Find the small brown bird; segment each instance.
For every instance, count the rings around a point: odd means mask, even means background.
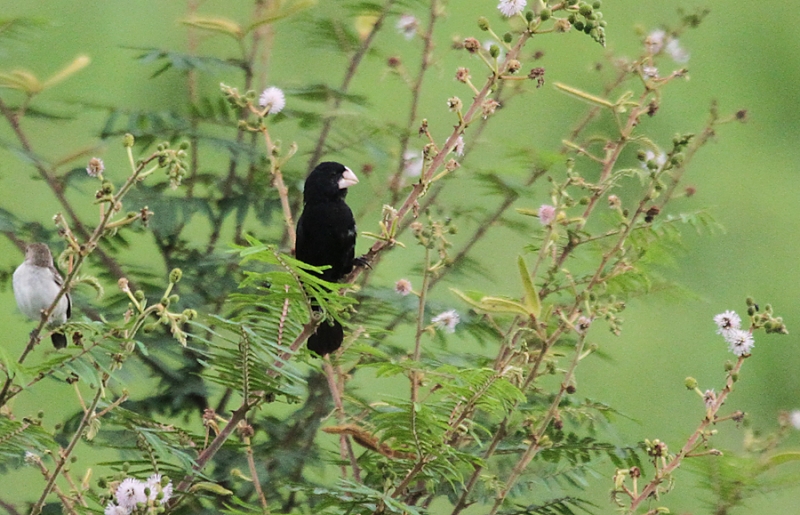
[[[12,283],[17,304],[21,312],[31,319],[36,320],[41,320],[42,312],[51,306],[56,296],[63,286],[63,278],[55,268],[52,255],[47,245],[40,243],[32,243],[27,246],[25,260],[14,272]],[[69,292],[62,296],[48,319],[48,327],[55,329],[51,336],[52,343],[57,350],[67,346],[67,336],[57,328],[64,324],[71,315],[71,300]]]

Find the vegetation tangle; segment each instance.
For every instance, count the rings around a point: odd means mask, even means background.
[[[53,226],[0,209],[3,234],[21,250],[30,242],[49,243],[73,300],[65,350],[47,345],[49,306],[23,345],[6,343],[0,355],[0,503],[8,513],[179,513],[482,514],[668,513],[673,491],[698,480],[680,467],[691,463],[709,489],[714,514],[728,513],[758,491],[766,474],[799,456],[777,447],[798,416],[784,415],[780,433],[748,441],[745,454],[722,453],[713,443],[716,431],[735,431],[745,418],[731,399],[766,333],[788,333],[771,306],[747,297],[738,314],[723,306],[708,328],[731,353],[713,386],[686,378],[687,406],[701,420],[684,441],[666,443],[653,434],[625,444],[612,431],[616,415],[627,411],[578,386],[582,363],[616,351],[593,342],[601,332],[621,333],[627,300],[669,286],[658,270],[676,249],[682,226],[704,231],[716,226],[684,181],[695,156],[727,123],[746,121],[745,110],[727,114],[713,103],[703,127],[675,127],[672,141],[651,140],[643,129],[654,127],[675,83],[687,80],[689,55],[679,38],[702,23],[707,11],[680,12],[674,23],[641,31],[638,55],[591,62],[593,87],[578,87],[570,74],[549,71],[547,47],[582,53],[617,37],[598,0],[360,1],[256,0],[247,20],[207,14],[199,2],[190,2],[181,23],[188,49],[135,48],[146,74],[185,88],[184,102],[167,111],[85,103],[82,108],[106,113],[93,141],[74,149],[56,148],[36,131],[62,122],[39,94],[62,88],[84,72],[90,58],[81,56],[46,80],[37,68],[0,70],[1,145],[17,157],[15,174],[35,173],[37,194],[53,200]],[[360,178],[347,197],[358,224],[357,265],[341,282],[326,282],[323,270],[293,258],[305,177],[322,161],[344,162]],[[345,327],[342,348],[321,357],[305,348],[307,339],[331,320]],[[546,90],[560,94],[563,123],[525,120]],[[3,19],[0,41],[18,39],[41,28],[39,20]],[[70,401],[58,423],[48,416],[53,395]],[[271,64],[294,44],[295,67]],[[220,43],[232,53],[203,53],[206,42]],[[601,503],[586,493],[587,486],[611,492]],[[10,490],[36,492],[18,502]],[[465,12],[474,22],[453,25]]]

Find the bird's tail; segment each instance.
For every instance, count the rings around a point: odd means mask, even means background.
[[[342,344],[344,335],[342,325],[337,321],[323,321],[317,328],[316,332],[310,336],[307,342],[307,348],[320,356],[324,356],[333,352],[340,348]]]
[[[53,346],[57,349],[61,349],[67,347],[68,341],[66,335],[62,332],[53,332],[51,335],[51,339]]]

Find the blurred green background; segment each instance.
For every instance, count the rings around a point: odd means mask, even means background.
[[[672,209],[707,207],[727,231],[710,235],[685,232],[685,247],[665,275],[694,294],[661,292],[630,302],[620,338],[598,330],[592,335],[610,358],[588,360],[578,373],[578,387],[629,415],[614,427],[625,441],[660,438],[676,449],[704,415],[695,397],[682,386],[686,375],[697,377],[701,388],[722,388],[723,362],[731,356],[715,332],[712,316],[730,308],[745,313],[745,295],[773,305],[792,333],[787,337],[757,335],[754,356],[748,360],[727,408],[748,412],[751,430],[774,431],[780,410],[800,409],[800,367],[797,258],[800,254],[798,204],[800,200],[800,147],[796,142],[800,127],[800,10],[790,3],[769,0],[753,3],[722,1],[604,0],[608,50],[634,57],[642,44],[636,26],[646,31],[677,20],[676,9],[711,8],[703,24],[680,39],[690,53],[689,80],[670,87],[658,115],[641,127],[666,148],[674,133],[700,130],[712,100],[717,100],[723,113],[747,108],[749,123],[724,126],[713,143],[703,148],[690,168],[686,181],[698,189],[693,199],[676,202]],[[59,124],[36,122],[28,127],[32,137],[53,158],[98,142],[97,135],[105,118],[104,111],[76,107],[72,102],[167,110],[184,103],[184,78],[173,72],[149,80],[156,67],[136,63],[134,47],[186,48],[186,29],[176,21],[186,14],[185,3],[148,0],[124,3],[50,0],[46,2],[0,2],[2,17],[31,16],[50,22],[47,28],[0,50],[0,71],[24,67],[45,78],[81,53],[91,56],[91,66],[41,96],[40,104],[76,118]],[[603,61],[604,50],[586,37],[570,34],[560,37],[541,37],[530,46],[546,53],[538,65],[547,68],[547,86],[524,100],[524,115],[503,117],[491,130],[509,136],[508,148],[530,145],[553,151],[584,107],[556,92],[551,83],[561,81],[593,92],[600,91],[593,65]],[[307,81],[340,81],[343,61],[307,43],[308,32],[295,30],[302,19],[278,23],[266,82],[290,89]],[[419,113],[427,118],[441,117],[445,99],[458,92],[451,73],[459,63],[447,46],[451,36],[480,35],[474,21],[483,14],[499,25],[494,0],[452,0],[439,34],[437,60]],[[0,206],[49,227],[58,207],[51,194],[16,155],[0,149]],[[372,98],[373,108],[404,122],[406,93],[396,79],[386,78],[384,61],[373,57],[353,89]],[[475,287],[490,290],[514,284],[503,280],[503,267],[512,267],[521,243],[503,232],[481,243],[479,252],[497,259],[498,274]],[[32,324],[19,315],[9,286],[0,297],[4,351],[16,357]],[[762,495],[735,513],[798,513],[799,487]],[[675,512],[705,513],[702,491],[685,488],[680,479],[695,480],[690,471],[680,472],[677,492],[664,500]],[[200,12],[244,20],[252,5],[248,2],[209,1],[200,4]],[[723,449],[741,450],[744,431],[724,424],[714,445]],[[124,168],[124,152],[113,142],[96,150],[110,170]],[[608,514],[614,508],[605,502],[613,467],[598,470],[596,500]],[[7,240],[0,240],[0,268],[11,272],[22,256]],[[291,122],[278,126],[285,141],[296,140],[304,153],[315,136],[305,137]],[[380,43],[388,54],[408,52],[408,43],[390,29]],[[201,42],[201,50],[224,56],[235,50],[230,42],[217,38]],[[475,156],[477,166],[505,167],[501,151],[494,156]],[[235,81],[236,73],[213,70],[207,84]],[[543,194],[529,201],[519,200],[517,206],[535,207],[547,198]],[[351,203],[364,206],[368,201],[353,191]],[[800,449],[800,430],[788,442]],[[325,1],[317,8],[336,9],[336,2]],[[371,230],[375,221],[359,221],[362,229]],[[10,131],[3,125],[0,138],[10,141]],[[385,281],[393,280],[391,269],[383,269]],[[437,297],[454,301],[442,288]],[[50,417],[57,408],[44,405]],[[447,127],[433,128],[439,137]],[[28,405],[21,398],[16,410]],[[3,482],[0,493],[12,487]]]

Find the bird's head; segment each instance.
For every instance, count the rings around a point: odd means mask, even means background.
[[[318,165],[306,179],[304,190],[304,202],[322,202],[345,198],[347,192],[347,188],[358,183],[358,179],[354,173],[348,167],[336,162],[323,162]]]
[[[53,267],[53,258],[49,248],[46,244],[40,243],[31,243],[26,246],[26,260],[30,262],[31,264],[42,267]]]

